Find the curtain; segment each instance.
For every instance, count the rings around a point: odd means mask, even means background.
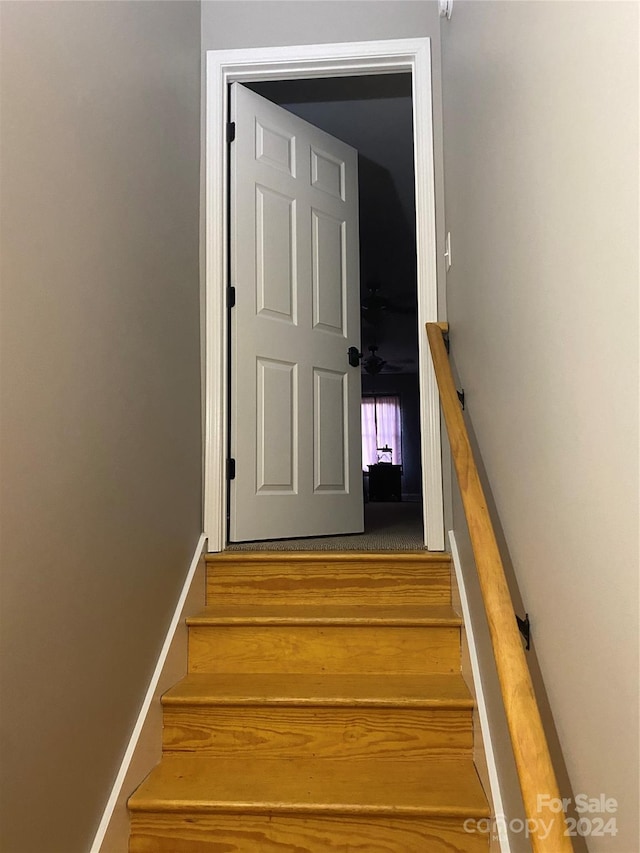
[[[401,429],[401,419],[400,398],[396,396],[390,396],[365,397],[362,401],[362,460],[363,470],[368,470],[368,464],[375,464],[378,460],[378,448],[389,446],[393,451],[392,460],[394,464],[402,464]]]

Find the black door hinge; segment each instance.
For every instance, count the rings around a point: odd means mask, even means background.
[[[236,290],[234,286],[229,286],[227,292],[227,300],[228,308],[233,308],[236,304]]]
[[[227,480],[234,480],[236,475],[236,460],[233,458],[227,458]]]
[[[465,394],[464,389],[461,390],[456,392],[462,408],[464,411],[465,407]]]
[[[235,139],[236,135],[236,122],[228,122],[226,128],[226,140],[228,144],[232,143]]]
[[[516,618],[519,630],[526,642],[526,650],[530,650],[530,638],[531,640],[530,622],[528,614],[525,613],[525,618],[523,619],[516,615]]]

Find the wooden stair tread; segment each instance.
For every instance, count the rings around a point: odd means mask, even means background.
[[[434,604],[383,606],[369,605],[209,605],[198,614],[187,619],[189,627],[200,627],[210,625],[254,625],[258,626],[279,625],[316,625],[423,626],[461,626],[461,620],[450,605]]]
[[[252,759],[209,757],[188,753],[166,754],[128,802],[131,812],[248,813],[293,814],[485,817],[489,815],[488,805],[471,759],[430,759],[418,762],[390,761],[359,759],[348,763],[318,759]]]
[[[215,564],[232,563],[242,563],[256,565],[276,564],[289,565],[293,563],[321,564],[334,565],[338,563],[369,564],[373,566],[383,564],[394,565],[412,563],[451,565],[451,555],[446,552],[434,552],[419,550],[391,551],[374,552],[373,551],[226,551],[221,553],[207,554],[205,558],[207,563],[215,569]]]
[[[472,709],[474,702],[462,677],[456,674],[427,674],[422,677],[398,675],[333,675],[297,674],[196,673],[188,675],[161,698],[164,706],[198,706],[221,705],[253,706],[257,705],[325,707],[390,707]]]

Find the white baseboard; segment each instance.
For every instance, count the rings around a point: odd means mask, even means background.
[[[99,853],[102,844],[139,739],[165,663],[175,633],[178,626],[183,607],[201,557],[206,537],[203,532],[198,540],[191,563],[159,656],[126,750],[94,839],[90,849],[90,853]]]
[[[448,534],[463,615],[465,631],[467,635],[471,667],[476,696],[477,708],[485,751],[492,798],[496,817],[501,817],[505,814],[499,776],[496,763],[488,717],[479,662],[476,649],[473,626],[460,558],[454,531],[450,530]],[[507,831],[503,820],[497,820],[498,837],[501,853],[512,853]]]

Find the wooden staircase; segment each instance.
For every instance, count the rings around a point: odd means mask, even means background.
[[[230,552],[208,558],[207,607],[189,621],[189,675],[163,697],[164,718],[163,759],[130,799],[130,853],[442,853],[488,851],[487,834],[464,832],[465,819],[489,817],[489,809],[472,761],[472,700],[460,674],[460,620],[451,607],[449,557],[424,553]]]

